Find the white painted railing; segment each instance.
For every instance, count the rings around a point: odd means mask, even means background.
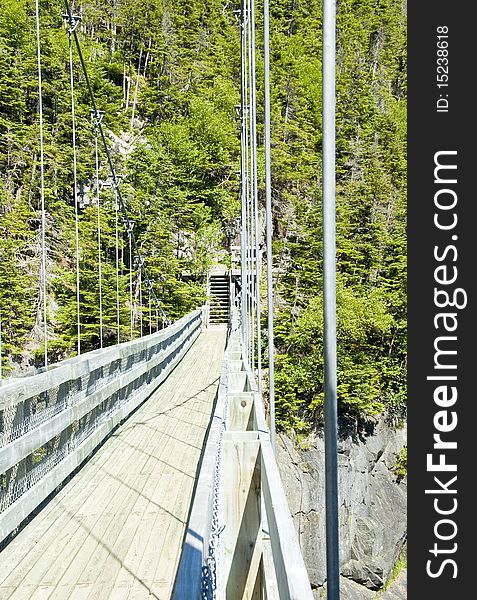
[[[145,337],[101,350],[94,351],[62,362],[45,372],[8,383],[0,388],[0,541],[4,539],[76,469],[111,432],[114,428],[151,395],[182,358],[200,333],[203,322],[203,310],[196,310],[163,330]]]

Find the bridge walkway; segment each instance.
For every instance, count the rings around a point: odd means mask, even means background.
[[[198,465],[218,385],[226,337],[226,325],[212,325],[202,333],[184,358],[154,394],[125,422],[116,430],[82,468],[18,534],[0,555],[0,600],[107,600],[144,599],[169,600],[178,563]]]

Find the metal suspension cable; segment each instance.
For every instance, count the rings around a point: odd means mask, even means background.
[[[138,275],[139,295],[139,308],[140,330],[140,334],[142,338],[143,332],[143,314],[142,293],[142,264],[140,264],[139,267]]]
[[[152,328],[151,309],[151,299],[150,288],[148,288],[148,309],[149,329],[149,334],[152,334]]]
[[[258,198],[257,134],[256,126],[257,122],[256,109],[257,109],[256,94],[256,68],[255,45],[255,0],[251,0],[251,53],[252,112],[252,139],[253,161],[253,177],[254,185],[253,208],[255,228],[254,232],[255,242],[254,254],[255,258],[255,291],[257,339],[257,360],[258,382],[258,389],[261,394],[262,390],[262,374],[261,325],[260,286],[260,258],[259,223]]]
[[[250,364],[250,347],[251,342],[250,319],[250,292],[249,269],[249,212],[248,208],[249,188],[249,174],[248,167],[249,163],[248,142],[248,79],[247,56],[248,39],[247,30],[247,17],[246,0],[244,0],[243,22],[244,26],[244,103],[243,110],[244,132],[244,194],[245,216],[245,236],[244,240],[245,248],[245,286],[246,308],[246,329],[247,333],[246,344],[247,359]]]
[[[116,196],[119,203],[119,208],[123,215],[124,224],[127,230],[130,230],[130,220],[119,186],[119,181],[112,159],[107,142],[105,133],[101,122],[99,122],[99,131],[109,167]],[[84,76],[92,108],[95,114],[99,114],[84,58],[82,53],[80,41],[76,30],[73,30],[73,36]],[[152,299],[160,312],[165,323],[170,323],[170,322],[157,296],[152,287]],[[136,240],[134,234],[131,229],[131,239],[132,247],[139,259],[143,260]],[[69,1],[65,0],[66,11],[70,25],[74,20]],[[145,280],[152,282],[149,277],[146,269],[143,265],[143,272]]]
[[[133,289],[133,265],[132,252],[131,231],[128,231],[129,257],[129,284],[130,306],[130,339],[133,340],[134,315]]]
[[[247,0],[244,13],[245,33],[245,55],[244,59],[245,77],[245,162],[246,184],[246,218],[247,226],[246,230],[247,234],[246,239],[246,279],[247,311],[248,347],[247,351],[249,364],[252,365],[253,345],[254,347],[252,322],[253,310],[251,288],[251,238],[250,215],[250,204],[251,188],[252,182],[250,177],[249,132],[249,114],[250,110],[249,101],[249,0]]]
[[[48,368],[47,337],[47,308],[46,285],[46,218],[44,188],[44,150],[43,127],[43,108],[42,85],[41,54],[40,33],[39,0],[35,0],[36,33],[37,49],[38,82],[39,100],[39,116],[40,138],[40,192],[41,214],[41,288],[43,315],[44,356],[44,367]]]
[[[255,247],[254,207],[255,189],[254,168],[255,170],[255,159],[253,143],[253,114],[254,110],[253,103],[253,76],[252,53],[252,19],[251,0],[247,0],[248,16],[247,24],[248,26],[248,62],[249,86],[248,90],[249,98],[249,109],[248,113],[249,123],[249,131],[248,142],[250,150],[249,176],[250,186],[249,190],[250,194],[249,203],[250,239],[250,284],[251,328],[251,366],[252,372],[255,372],[255,306],[254,308],[255,294],[254,259]]]
[[[245,123],[246,119],[245,104],[245,87],[246,83],[245,78],[245,5],[243,0],[240,12],[241,57],[241,94],[240,117],[241,157],[241,257],[241,299],[242,339],[243,347],[248,349],[248,334],[247,325],[248,321],[247,308],[247,291],[246,282],[247,278],[246,271],[246,243],[247,233],[246,210],[246,180],[245,157]]]
[[[116,280],[116,312],[117,334],[117,343],[120,344],[120,309],[119,286],[119,240],[118,207],[117,193],[115,193],[114,205],[115,209],[115,258]]]
[[[94,120],[95,157],[96,196],[97,208],[97,232],[98,254],[98,270],[99,304],[100,347],[101,349],[103,346],[103,313],[102,290],[102,263],[101,240],[101,216],[100,193],[99,168],[98,134],[98,129]],[[92,119],[96,119],[96,116],[92,114]]]
[[[274,366],[274,324],[273,301],[272,248],[272,232],[273,234],[271,191],[271,139],[270,106],[270,45],[269,22],[269,0],[264,0],[264,133],[265,155],[265,189],[266,211],[266,243],[267,265],[267,302],[268,324],[268,348],[269,382],[270,428],[270,437],[273,450],[276,451],[275,403]]]
[[[73,16],[68,30],[69,44],[69,63],[70,85],[71,105],[72,127],[73,168],[73,183],[74,191],[73,195],[75,220],[75,259],[76,281],[76,308],[77,330],[77,354],[81,355],[81,329],[80,306],[80,269],[79,246],[79,221],[78,198],[77,163],[76,130],[75,101],[73,70],[73,59],[72,34],[79,21],[79,17]]]
[[[3,358],[2,349],[2,313],[0,309],[0,386],[2,385],[3,379],[3,367],[2,362]]]

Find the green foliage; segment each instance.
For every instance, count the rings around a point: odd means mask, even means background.
[[[105,111],[103,123],[116,170],[122,175],[121,188],[154,289],[169,317],[175,320],[205,300],[205,276],[218,249],[223,246],[222,224],[237,212],[237,179],[231,175],[237,170],[239,149],[234,107],[240,96],[232,74],[237,68],[238,33],[233,15],[222,11],[222,3],[147,1],[143,3],[90,0],[77,2],[72,8],[83,16],[78,31],[98,109]],[[42,322],[40,272],[40,229],[38,85],[34,4],[31,0],[0,0],[0,169],[2,180],[0,191],[0,307],[2,324],[3,364],[7,370],[17,369],[16,362],[42,362]],[[71,103],[69,84],[69,43],[63,19],[64,5],[61,0],[40,0],[44,125],[48,328],[50,361],[76,353],[77,341],[76,315],[77,311]],[[102,264],[103,344],[117,342],[115,224],[111,190],[101,187],[101,254],[98,247],[95,193],[94,135],[90,119],[90,101],[77,54],[73,49],[79,183],[87,195],[79,215],[81,348],[84,352],[100,346],[98,257]],[[149,332],[149,320],[156,326],[155,308],[149,313],[149,293],[143,287],[141,308],[136,257],[132,261],[133,306],[130,301],[130,262],[128,239],[119,220],[119,274],[120,340],[130,339],[130,314],[134,314],[133,334],[138,336],[141,312],[144,333]],[[105,182],[110,174],[100,142],[100,179]]]
[[[401,451],[396,457],[396,462],[393,470],[398,480],[401,480],[407,476],[407,446],[404,446]]]
[[[337,49],[337,257],[338,283],[338,399],[340,412],[375,414],[393,407],[399,412],[405,403],[406,311],[406,246],[405,223],[406,182],[406,81],[405,12],[402,3],[395,0],[344,0],[338,4]],[[274,250],[278,255],[279,273],[277,291],[280,299],[277,323],[277,414],[282,427],[302,430],[322,417],[323,391],[322,328],[321,137],[321,41],[316,32],[321,30],[321,2],[290,5],[278,1],[272,9],[272,57],[274,86],[272,92],[274,131],[272,163],[273,167],[276,236]]]
[[[383,410],[385,401],[395,401],[405,383],[402,368],[397,382],[395,378],[399,368],[391,357],[382,349],[390,346],[396,327],[395,320],[388,310],[386,293],[380,288],[370,288],[359,291],[340,283],[337,290],[337,334],[338,356],[338,399],[341,409],[354,414],[376,414]],[[323,375],[323,305],[322,294],[318,293],[300,313],[293,325],[292,331],[284,336],[287,344],[286,353],[277,355],[277,394],[280,399],[276,417],[283,426],[301,427],[300,420],[305,414],[308,421],[321,421],[324,388]],[[284,330],[281,316],[276,327],[278,333]]]
[[[98,108],[106,112],[103,122],[116,169],[122,176],[121,190],[156,293],[171,318],[178,318],[205,300],[204,277],[219,249],[225,247],[224,224],[239,214],[238,197],[239,139],[234,107],[240,100],[240,38],[233,12],[219,0],[145,0],[139,3],[128,0],[78,0],[73,9],[83,14],[79,34]],[[337,227],[338,307],[338,390],[340,411],[371,414],[404,406],[406,337],[406,243],[405,226],[406,168],[406,13],[401,0],[343,0],[338,4],[337,56]],[[281,427],[305,432],[310,423],[321,419],[323,395],[321,176],[321,3],[278,0],[271,5],[272,159],[275,264],[277,276],[277,413]],[[3,365],[12,370],[20,359],[41,355],[39,137],[34,4],[31,0],[0,0],[0,306],[3,329]],[[45,149],[45,182],[49,353],[54,360],[74,353],[77,345],[74,204],[68,37],[62,19],[62,0],[40,0]],[[85,351],[99,346],[99,312],[98,255],[102,255],[104,344],[115,343],[117,334],[114,206],[111,190],[101,187],[101,249],[96,230],[94,138],[90,117],[90,102],[75,50],[74,67],[79,179],[89,201],[79,210],[81,347]],[[130,264],[128,242],[120,221],[119,254],[120,339],[129,339],[132,311],[134,335],[138,335],[141,310],[147,332],[151,317],[146,290],[140,308],[136,263]],[[261,2],[257,6],[258,140],[262,142]],[[100,180],[107,181],[108,173],[104,152],[100,148]],[[130,274],[133,281],[133,306],[130,300]]]

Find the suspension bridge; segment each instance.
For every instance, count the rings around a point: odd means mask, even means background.
[[[207,276],[207,303],[173,323],[168,317],[148,273],[121,190],[121,181],[115,170],[103,123],[104,114],[96,104],[78,34],[79,17],[73,14],[68,0],[64,16],[69,40],[76,250],[77,356],[49,365],[47,312],[44,174],[40,24],[38,1],[36,7],[39,88],[41,232],[41,298],[43,311],[44,367],[32,375],[0,380],[0,599],[154,599],[163,600],[228,599],[311,600],[313,596],[275,459],[275,417],[273,355],[272,234],[271,198],[268,0],[264,11],[265,107],[265,170],[268,349],[268,415],[263,400],[261,301],[263,251],[260,244],[255,63],[255,9],[253,0],[246,0],[236,14],[241,36],[241,104],[237,108],[240,124],[241,152],[241,185],[240,246],[235,248],[231,268],[218,267]],[[99,146],[103,148],[114,198],[117,273],[119,268],[118,231],[123,226],[129,251],[131,337],[127,342],[120,339],[118,282],[116,286],[117,344],[103,348],[103,308],[101,304],[101,252],[98,256],[99,304],[99,349],[83,353],[81,345],[79,230],[80,187],[77,180],[73,52],[75,47],[90,98],[96,169],[94,191],[98,214],[98,249],[101,245]],[[337,576],[337,546],[332,538],[337,522],[336,497],[328,503],[329,580],[328,599],[340,597],[332,578]],[[333,422],[328,429],[327,483],[333,494]],[[333,416],[333,354],[328,356],[328,418]],[[140,337],[134,337],[133,271],[140,308]],[[145,332],[142,321],[143,293],[146,297],[149,330]]]

